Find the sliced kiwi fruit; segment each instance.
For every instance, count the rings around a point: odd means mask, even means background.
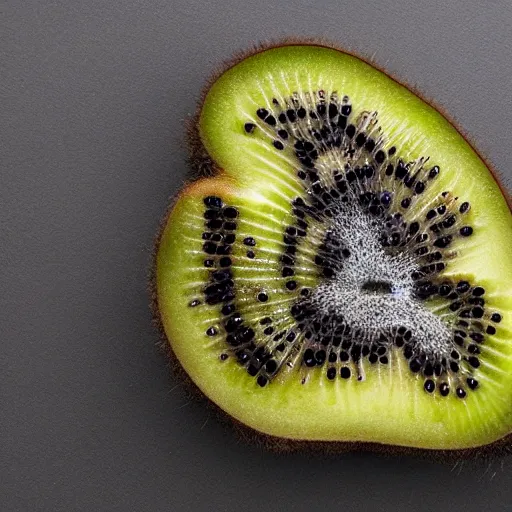
[[[468,449],[510,439],[512,428],[512,218],[509,199],[491,168],[446,117],[412,91],[358,57],[336,49],[314,44],[291,44],[257,50],[232,63],[208,86],[191,131],[192,162],[205,174],[186,186],[173,202],[157,241],[154,276],[157,314],[174,355],[197,388],[233,419],[267,436],[305,441],[362,442],[441,450]]]

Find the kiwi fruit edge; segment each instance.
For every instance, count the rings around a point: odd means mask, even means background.
[[[161,222],[160,229],[155,239],[154,256],[149,278],[149,286],[154,323],[161,335],[161,346],[167,355],[174,373],[184,382],[191,395],[202,397],[227,425],[233,425],[240,436],[248,442],[256,443],[269,449],[280,451],[293,451],[298,450],[319,453],[337,453],[356,450],[366,450],[388,454],[420,454],[424,456],[451,460],[457,460],[463,457],[493,457],[512,452],[512,433],[489,444],[472,448],[456,449],[429,449],[395,445],[389,445],[372,442],[299,440],[273,436],[254,429],[238,421],[223,410],[212,401],[207,399],[185,371],[177,359],[165,333],[158,307],[156,287],[156,257],[161,238],[169,216],[177,199],[175,196]],[[187,132],[187,141],[189,149],[189,166],[192,174],[183,188],[201,178],[215,176],[219,169],[204,147],[199,134],[199,120],[204,100],[210,89],[217,79],[229,69],[248,57],[269,49],[287,46],[317,46],[336,50],[353,56],[368,64],[407,89],[420,98],[423,102],[432,107],[451,123],[483,161],[492,174],[510,208],[512,209],[512,199],[500,181],[498,172],[475,149],[469,138],[445,112],[430,99],[426,99],[417,89],[397,80],[370,60],[325,40],[296,38],[288,38],[283,40],[267,42],[256,45],[250,50],[239,52],[216,69],[204,87],[194,117],[188,121]]]

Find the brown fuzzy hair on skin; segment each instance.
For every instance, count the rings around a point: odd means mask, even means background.
[[[460,450],[430,450],[368,442],[341,442],[296,440],[276,437],[257,431],[233,418],[204,395],[181,366],[166,335],[159,311],[156,283],[157,254],[161,239],[170,214],[177,200],[177,195],[171,199],[154,241],[153,255],[148,280],[148,288],[154,326],[159,336],[158,345],[167,358],[172,374],[181,382],[190,399],[195,399],[206,403],[220,421],[243,441],[271,451],[280,453],[299,452],[309,455],[331,455],[352,452],[372,452],[387,456],[399,456],[410,455],[420,458],[451,464],[461,461],[473,461],[482,460],[488,462],[512,454],[512,433],[488,445]],[[208,92],[215,81],[226,71],[246,58],[263,51],[281,46],[300,45],[322,46],[355,56],[383,73],[412,92],[442,115],[459,131],[466,141],[484,162],[492,174],[512,211],[512,197],[503,184],[503,179],[495,168],[476,149],[470,138],[440,106],[430,98],[426,98],[417,88],[398,80],[370,59],[342,48],[325,39],[303,38],[291,38],[254,44],[250,49],[238,52],[215,69],[202,89],[195,114],[187,121],[186,131],[189,154],[188,161],[190,172],[188,183],[217,175],[220,170],[203,145],[199,131],[199,120],[203,104]]]

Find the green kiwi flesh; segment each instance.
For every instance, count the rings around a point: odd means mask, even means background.
[[[290,45],[261,50],[231,66],[210,86],[199,110],[192,159],[206,153],[213,177],[202,178],[183,188],[166,219],[156,252],[155,282],[158,313],[173,353],[197,387],[232,418],[262,433],[293,440],[379,443],[429,449],[464,449],[490,444],[512,433],[512,216],[507,200],[491,170],[454,126],[438,111],[401,84],[359,58],[339,50],[315,45]]]

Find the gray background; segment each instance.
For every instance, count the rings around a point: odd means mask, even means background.
[[[242,3],[238,0],[52,0],[4,1],[0,34],[2,103],[0,297],[0,511],[16,511],[313,510],[510,510],[512,499],[511,457],[488,462],[441,464],[410,457],[385,457],[369,454],[322,456],[271,453],[242,442],[199,402],[190,400],[154,345],[157,338],[150,321],[146,282],[152,239],[169,198],[182,186],[186,172],[183,128],[204,81],[214,66],[233,52],[259,40],[287,35],[326,36],[369,57],[443,104],[501,171],[511,177],[512,61],[512,4],[507,0],[286,1],[264,0]]]

